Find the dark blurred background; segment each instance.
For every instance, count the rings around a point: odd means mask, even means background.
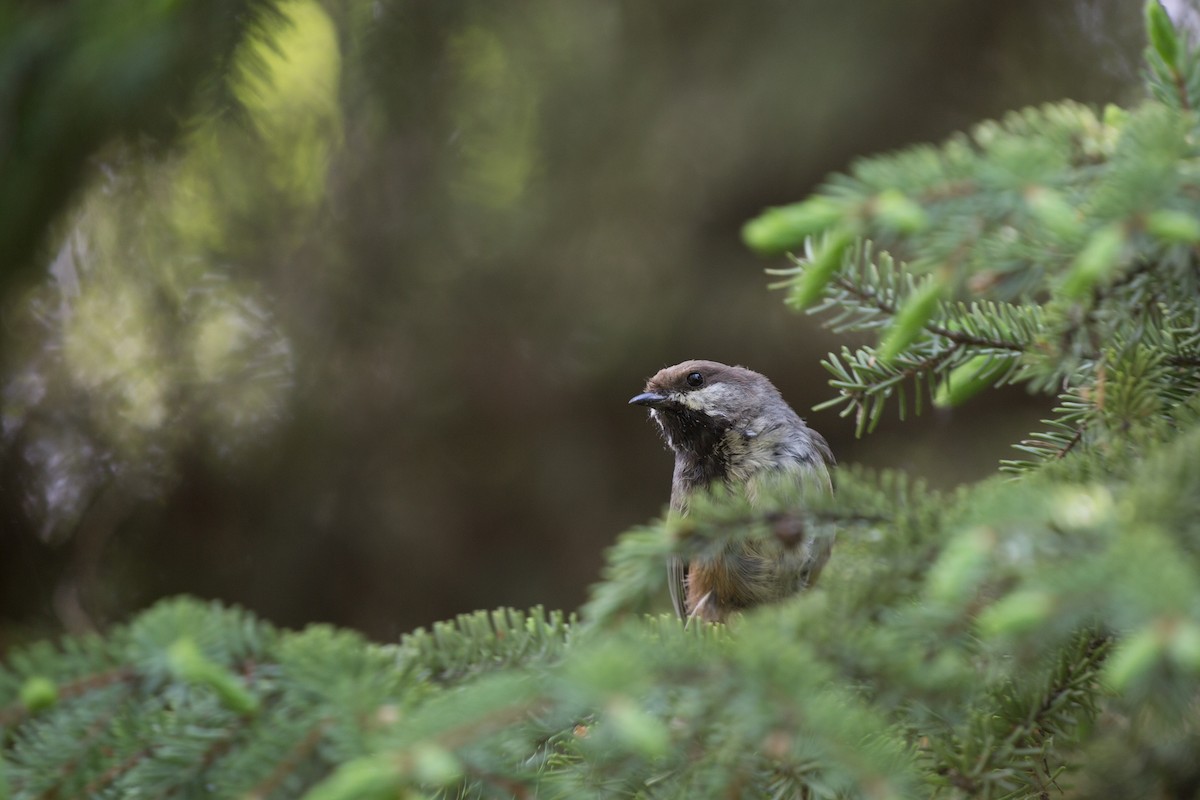
[[[832,395],[819,360],[845,343],[783,307],[759,260],[740,246],[739,226],[765,206],[798,200],[856,157],[947,137],[979,120],[1042,101],[1136,102],[1141,44],[1140,3],[952,0],[833,2],[422,2],[339,0],[244,4],[226,0],[193,13],[191,3],[159,4],[144,21],[95,1],[0,8],[0,164],[11,208],[0,222],[3,408],[0,471],[0,649],[33,636],[110,624],[162,596],[185,592],[242,604],[282,625],[337,622],[383,640],[455,613],[503,605],[576,608],[599,576],[603,550],[621,531],[659,515],[668,497],[671,459],[643,412],[625,403],[658,368],[688,358],[712,358],[764,371],[845,461],[902,469],[947,487],[988,476],[1049,404],[1018,391],[999,392],[855,439],[852,422],[810,407]]]

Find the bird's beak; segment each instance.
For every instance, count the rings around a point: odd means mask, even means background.
[[[629,400],[629,404],[639,405],[653,408],[657,408],[662,406],[668,402],[668,398],[664,395],[651,392],[645,392],[635,396]]]

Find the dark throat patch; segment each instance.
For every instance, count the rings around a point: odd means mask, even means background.
[[[657,416],[665,437],[676,455],[675,479],[685,491],[700,488],[725,479],[728,468],[728,455],[726,451],[725,434],[732,427],[728,421],[681,407],[658,409]]]

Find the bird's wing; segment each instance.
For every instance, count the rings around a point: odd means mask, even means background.
[[[687,616],[686,601],[686,579],[687,567],[682,557],[676,556],[669,556],[667,563],[668,587],[673,607],[681,620],[685,620]]]
[[[812,429],[808,429],[811,443],[816,452],[820,456],[821,462],[814,465],[812,471],[820,476],[822,486],[831,493],[833,492],[833,483],[829,469],[836,466],[836,460],[829,445],[822,435]]]
[[[808,429],[809,434],[813,445],[822,458],[826,465],[831,467],[836,465],[836,460],[829,445],[823,436],[814,430]]]

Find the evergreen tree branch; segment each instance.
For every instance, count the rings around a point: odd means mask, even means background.
[[[925,323],[923,327],[928,333],[947,339],[956,345],[986,348],[1022,353],[1026,351],[1026,344],[1019,342],[972,335],[963,331],[952,329],[931,321]],[[834,285],[865,304],[872,306],[888,316],[894,316],[899,310],[895,304],[881,297],[868,287],[860,286],[841,276],[836,276],[833,281]]]
[[[154,746],[148,746],[129,755],[102,772],[84,788],[84,796],[90,797],[97,796],[103,791],[112,787],[123,776],[135,769],[139,764],[152,757],[158,747]],[[56,792],[49,796],[55,796]]]
[[[832,329],[878,332],[882,343],[827,358],[843,411],[872,426],[893,397],[904,413],[907,390],[953,405],[990,386],[1017,381],[1059,399],[1050,419],[1019,447],[1035,457],[1015,479],[993,478],[940,495],[899,474],[839,467],[833,496],[765,485],[755,505],[732,493],[697,496],[687,519],[670,516],[621,536],[578,625],[571,616],[545,610],[477,612],[409,634],[396,646],[380,646],[324,626],[282,632],[244,612],[187,600],[164,601],[106,635],[17,650],[0,671],[0,790],[16,800],[93,795],[287,797],[327,800],[407,796],[747,796],[867,798],[917,796],[1032,798],[1050,793],[1182,794],[1195,787],[1195,706],[1200,690],[1200,297],[1196,119],[1180,111],[1200,87],[1200,68],[1155,3],[1148,101],[1130,112],[1064,103],[1012,114],[943,144],[863,160],[797,208],[778,210],[748,232],[747,239],[785,250],[809,239],[809,257],[788,271],[789,303],[830,312]],[[787,549],[810,536],[837,536],[835,554],[815,589],[711,627],[653,615],[667,556],[702,557],[737,541]]]
[[[332,720],[327,717],[310,726],[305,734],[285,756],[280,759],[271,772],[251,789],[245,800],[258,800],[267,798],[275,794],[288,778],[293,775],[301,764],[309,758],[328,733]]]
[[[944,766],[937,769],[951,784],[971,796],[992,795],[994,786],[1002,790],[1015,767],[1027,787],[1040,788],[1043,777],[1052,782],[1053,776],[1047,764],[1047,748],[1056,735],[1064,733],[1064,726],[1069,720],[1077,724],[1093,715],[1095,707],[1092,697],[1098,687],[1100,669],[1112,640],[1107,636],[1085,636],[1082,647],[1070,648],[1063,658],[1061,666],[1055,670],[1028,710],[1007,722],[1005,727],[994,731],[987,737],[992,746],[984,749],[965,771],[953,766]],[[1003,796],[1021,796],[1011,791]],[[979,741],[973,737],[967,741]]]

